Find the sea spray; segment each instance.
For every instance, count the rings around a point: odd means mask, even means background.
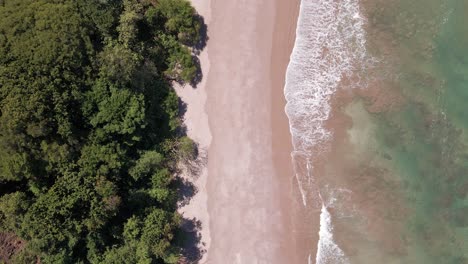
[[[322,207],[320,217],[320,226],[319,235],[320,239],[318,243],[317,249],[316,262],[318,264],[343,264],[348,262],[342,250],[334,243],[333,238],[333,234],[332,232],[333,228],[331,222],[331,216],[326,205],[322,203]]]
[[[320,153],[332,137],[331,132],[325,129],[324,122],[329,119],[330,109],[329,100],[338,88],[339,84],[343,77],[350,77],[356,70],[356,66],[366,59],[364,20],[360,13],[358,0],[302,0],[300,10],[296,32],[296,41],[286,75],[286,83],[284,91],[287,102],[286,111],[289,120],[294,150],[292,156],[295,171],[304,206],[311,202],[322,206],[320,220],[319,245],[316,259],[317,263],[330,263],[329,259],[335,263],[346,262],[342,250],[333,242],[331,216],[324,202],[320,198],[319,191],[312,174],[313,166],[311,159]]]

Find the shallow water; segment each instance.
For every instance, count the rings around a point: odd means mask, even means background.
[[[285,96],[287,101],[286,110],[289,119],[294,149],[292,156],[303,205],[303,210],[321,210],[319,240],[315,242],[318,249],[315,260],[320,263],[336,263],[347,262],[343,252],[335,243],[333,238],[331,218],[328,209],[331,203],[327,196],[322,199],[314,173],[315,163],[326,149],[327,142],[331,139],[331,132],[325,128],[324,123],[329,117],[331,108],[328,102],[339,86],[342,75],[351,75],[356,61],[362,60],[365,55],[365,44],[363,24],[363,18],[359,16],[359,6],[357,0],[324,0],[320,1],[312,0],[302,0],[296,35],[296,41],[286,76]]]
[[[377,45],[368,49],[374,51],[373,55],[388,63],[381,68],[391,75],[376,74],[383,82],[391,83],[393,88],[401,97],[401,103],[392,109],[382,109],[373,114],[374,122],[377,126],[375,134],[378,152],[386,155],[392,176],[398,184],[397,189],[405,214],[396,215],[398,221],[403,224],[399,232],[402,251],[389,257],[397,263],[468,263],[468,257],[468,154],[466,133],[468,126],[468,45],[468,1],[426,0],[404,0],[389,4],[390,8],[377,11],[368,9],[370,31],[377,29],[390,33],[394,45],[382,55],[382,48]],[[387,22],[382,17],[394,17]],[[369,39],[377,36],[368,33]]]
[[[468,105],[468,0],[355,0],[318,1],[303,0],[298,27],[296,44],[288,70],[285,93],[288,104],[286,109],[290,122],[295,150],[293,155],[305,210],[313,210],[310,204],[322,211],[320,236],[316,263],[464,263],[468,263]]]

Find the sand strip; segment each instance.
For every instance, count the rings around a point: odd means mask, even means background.
[[[275,169],[282,186],[284,186],[282,202],[281,206],[288,209],[290,216],[286,225],[292,229],[286,231],[293,233],[293,241],[294,259],[287,263],[308,263],[315,260],[318,237],[320,215],[314,206],[304,207],[303,205],[302,198],[292,166],[291,151],[293,150],[289,128],[289,121],[284,110],[286,103],[284,95],[285,74],[289,61],[291,52],[294,46],[296,34],[296,22],[299,14],[300,0],[288,1],[284,1],[278,0],[273,39],[273,47],[271,59],[272,101],[272,118],[273,158]],[[286,192],[286,188],[290,188],[289,192]]]
[[[186,179],[189,185],[195,189],[194,195],[190,199],[189,203],[179,208],[178,211],[183,215],[184,219],[190,222],[186,232],[192,232],[193,237],[189,237],[187,246],[189,262],[204,263],[207,257],[206,253],[210,246],[211,239],[209,226],[210,222],[207,206],[208,193],[206,188],[208,173],[207,165],[208,151],[212,138],[208,122],[208,115],[205,109],[207,99],[206,86],[207,79],[210,69],[210,62],[208,58],[208,45],[201,52],[198,56],[200,63],[203,77],[200,83],[196,87],[175,85],[176,92],[185,106],[184,121],[187,131],[187,135],[198,144],[199,156],[198,160],[193,165],[197,166],[191,170],[184,170],[182,177]],[[192,4],[200,15],[203,17],[205,23],[209,25],[211,16],[210,0],[191,0]],[[192,223],[199,224],[199,226],[193,226]]]
[[[254,1],[202,0],[191,0],[208,25],[208,44],[200,58],[203,69],[204,79],[196,89],[187,87],[176,89],[187,106],[185,117],[188,134],[204,148],[208,148],[208,171],[204,170],[193,182],[199,191],[189,204],[180,210],[186,217],[199,219],[202,224],[202,240],[208,252],[199,263],[282,263],[303,263],[303,258],[298,262],[295,255],[302,255],[296,249],[295,215],[292,179],[293,175],[290,153],[292,149],[288,121],[284,111],[285,103],[283,93],[285,71],[294,42],[299,1],[278,1],[258,0]]]
[[[213,139],[209,150],[208,205],[212,243],[208,255],[208,263],[295,263],[294,241],[291,222],[291,185],[289,180],[291,171],[289,127],[284,116],[284,102],[273,105],[272,98],[281,101],[284,82],[285,66],[290,50],[284,51],[279,69],[274,71],[272,67],[278,59],[272,59],[277,3],[268,0],[242,1],[217,0],[211,2],[212,18],[209,27],[209,58],[212,66],[208,78],[207,89],[208,97],[207,106]],[[276,42],[286,41],[278,47],[291,48],[293,34],[280,39],[275,39]],[[284,22],[291,23],[295,29],[296,16]],[[275,145],[273,150],[273,141],[285,142],[285,144]],[[277,73],[277,79],[271,79],[273,72]],[[283,164],[280,172],[275,164]],[[274,139],[272,128],[277,129]],[[279,123],[273,122],[277,115]],[[281,7],[288,6],[284,2]]]

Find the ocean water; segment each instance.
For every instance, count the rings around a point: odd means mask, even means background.
[[[286,76],[285,96],[287,101],[286,110],[289,119],[294,149],[292,158],[304,210],[316,210],[320,212],[318,241],[311,242],[310,263],[468,263],[468,14],[468,0],[302,0],[296,33],[296,41]]]

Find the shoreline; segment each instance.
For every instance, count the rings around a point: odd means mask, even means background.
[[[274,165],[283,186],[288,186],[289,190],[289,194],[284,196],[283,201],[281,206],[292,208],[291,212],[292,216],[288,219],[293,235],[294,255],[295,259],[292,263],[307,263],[316,256],[320,215],[316,214],[316,219],[307,212],[308,208],[303,206],[301,193],[294,172],[292,157],[293,148],[289,120],[285,112],[286,100],[284,94],[284,89],[286,82],[286,72],[295,43],[297,24],[300,8],[301,0],[296,0],[288,3],[278,0],[277,3],[278,8],[276,14],[272,58],[271,80],[272,80],[272,121],[273,140],[272,144]]]

